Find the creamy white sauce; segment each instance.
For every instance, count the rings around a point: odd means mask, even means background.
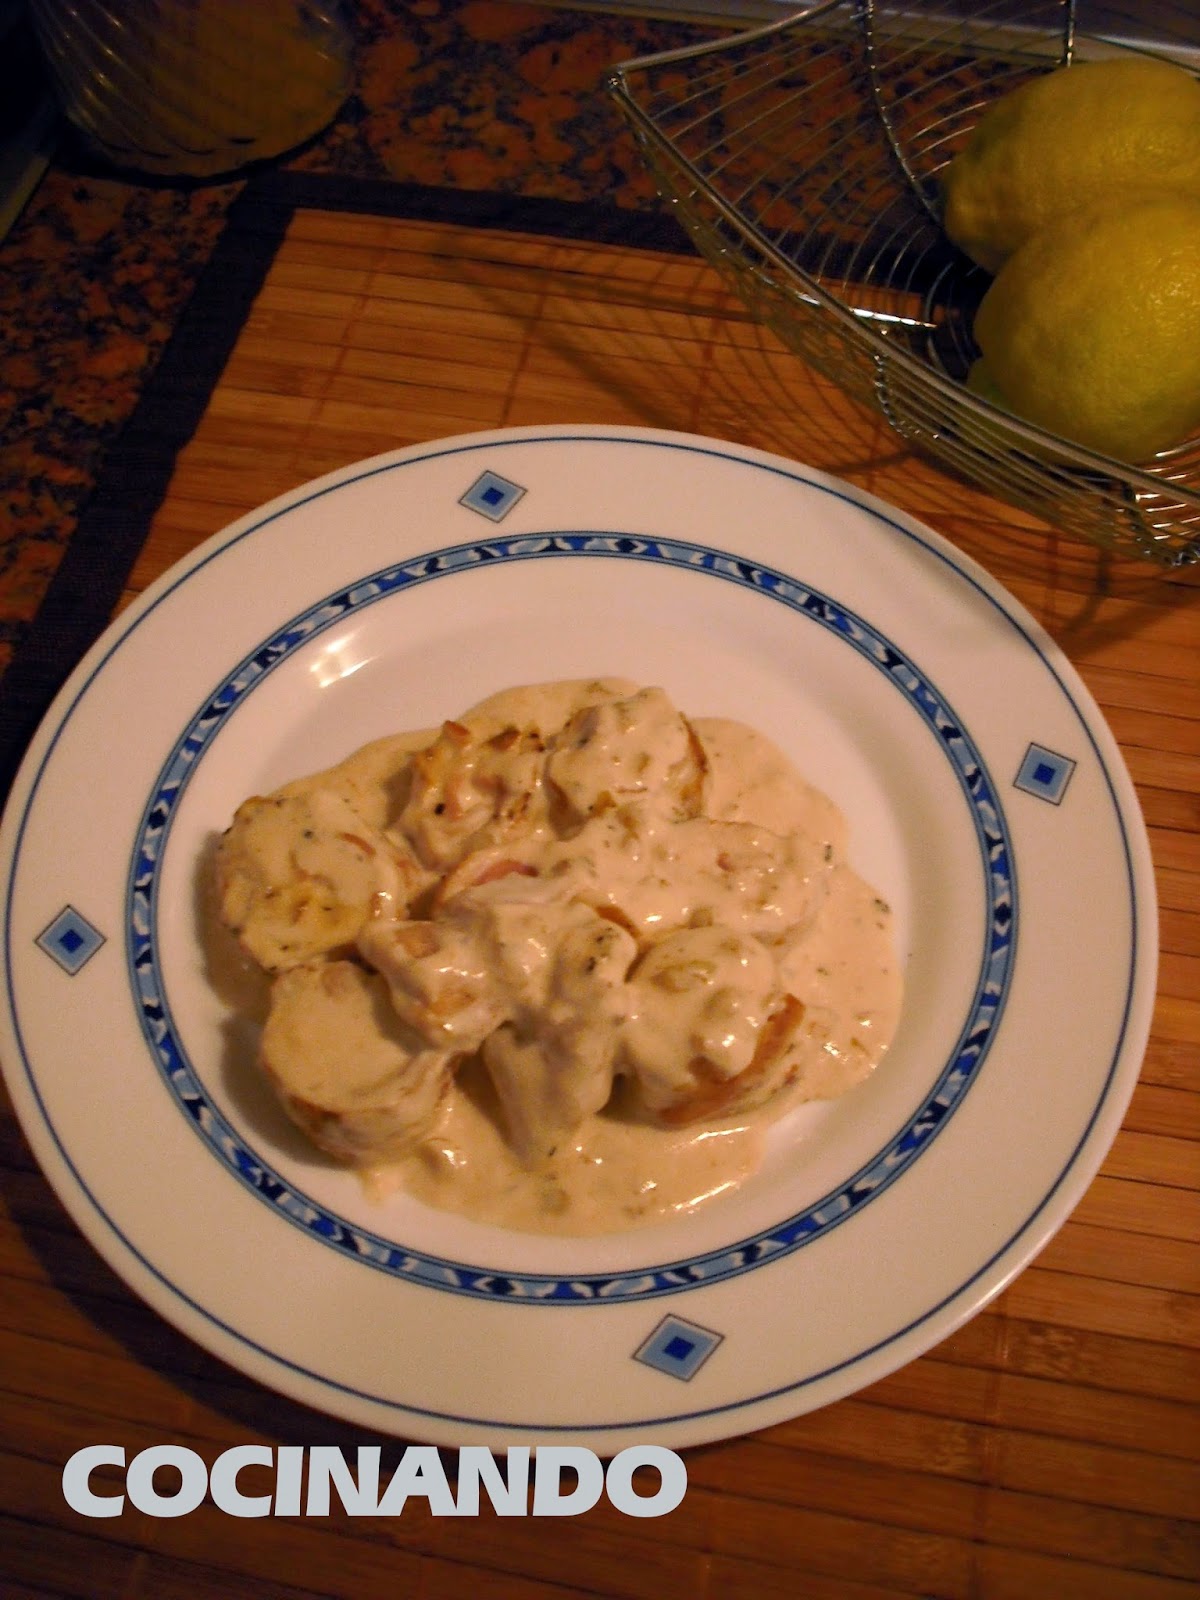
[[[436,1208],[511,1229],[545,1234],[591,1236],[647,1226],[690,1212],[737,1188],[760,1165],[768,1127],[801,1100],[836,1097],[866,1078],[883,1057],[898,1024],[904,986],[893,943],[890,911],[869,886],[841,860],[846,836],[845,818],[829,798],[802,778],[768,739],[743,723],[713,719],[692,720],[709,762],[704,812],[713,818],[759,824],[781,835],[801,838],[834,858],[827,891],[808,934],[790,945],[780,962],[788,989],[803,998],[819,1037],[801,1083],[783,1089],[773,1102],[747,1115],[668,1128],[646,1120],[618,1099],[585,1120],[578,1132],[532,1169],[521,1162],[502,1133],[503,1124],[492,1088],[478,1068],[460,1076],[446,1099],[435,1131],[402,1160],[372,1169],[367,1181],[380,1198],[399,1188]],[[686,860],[677,863],[683,883],[675,892],[686,895]]]
[[[474,1062],[457,1078],[435,1131],[402,1160],[372,1168],[365,1175],[369,1193],[380,1201],[400,1189],[432,1207],[505,1228],[534,1233],[582,1236],[625,1231],[689,1212],[732,1190],[759,1167],[766,1130],[762,1120],[738,1119],[678,1129],[662,1128],[614,1105],[587,1119],[555,1152],[532,1168],[521,1163],[503,1135],[501,1114],[487,1077]]]
[[[264,1036],[263,1065],[293,1117],[324,1147],[360,1166],[374,1196],[402,1189],[430,1205],[512,1229],[579,1236],[625,1230],[691,1211],[735,1187],[760,1164],[767,1126],[797,1101],[846,1093],[881,1061],[898,1022],[903,987],[887,908],[846,863],[845,820],[827,797],[799,776],[765,736],[731,720],[684,720],[661,692],[601,679],[503,692],[423,741],[383,741],[328,773],[287,786],[287,806],[258,800],[227,836],[219,878],[247,949],[267,948],[282,966]],[[276,908],[303,899],[305,946],[290,967],[291,925]]]

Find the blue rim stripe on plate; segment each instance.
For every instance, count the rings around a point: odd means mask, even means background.
[[[197,713],[167,759],[142,816],[128,886],[127,953],[131,983],[143,1032],[173,1098],[224,1165],[260,1199],[323,1244],[380,1271],[450,1293],[536,1305],[607,1303],[653,1298],[736,1277],[798,1250],[859,1212],[896,1182],[953,1115],[986,1057],[1007,997],[1015,956],[1017,913],[1015,873],[1006,822],[991,778],[975,745],[941,695],[903,652],[855,613],[777,569],[690,541],[590,531],[552,532],[460,544],[387,567],[316,603],[247,655]],[[838,637],[884,675],[935,734],[967,804],[980,848],[985,909],[981,966],[970,1008],[954,1048],[928,1095],[903,1127],[873,1159],[814,1204],[751,1237],[698,1256],[612,1273],[571,1276],[504,1270],[446,1259],[357,1226],[295,1189],[258,1155],[218,1109],[200,1081],[172,1018],[157,946],[158,890],[170,827],[187,785],[215,735],[273,670],[324,631],[381,599],[484,564],[559,559],[614,558],[681,568],[727,581],[773,600]]]
[[[1130,949],[1115,1040],[1095,1102],[1059,1172],[1008,1237],[962,1281],[912,1319],[833,1364],[791,1382],[716,1405],[637,1418],[571,1422],[470,1416],[366,1391],[294,1361],[258,1341],[186,1293],[163,1267],[150,1260],[108,1213],[63,1142],[50,1115],[27,1048],[13,982],[11,929],[17,872],[30,816],[47,768],[77,708],[132,633],[199,570],[218,560],[280,517],[360,481],[441,458],[497,451],[497,441],[442,444],[371,466],[298,495],[226,538],[217,537],[212,547],[179,574],[172,575],[102,641],[75,681],[65,690],[16,821],[5,895],[3,952],[5,993],[22,1074],[44,1130],[81,1196],[113,1245],[167,1294],[167,1305],[193,1317],[279,1370],[346,1398],[375,1405],[400,1417],[487,1429],[531,1428],[550,1435],[617,1435],[640,1429],[691,1423],[765,1404],[835,1376],[899,1343],[961,1300],[992,1274],[1038,1223],[1076,1167],[1106,1106],[1127,1046],[1139,976],[1144,971],[1141,903],[1133,850],[1122,802],[1085,710],[1047,652],[1048,640],[1013,614],[982,581],[962,566],[956,551],[923,528],[848,488],[810,476],[799,466],[745,456],[732,447],[617,432],[557,431],[512,435],[501,442],[505,451],[550,445],[615,444],[717,459],[728,465],[783,479],[854,507],[936,561],[985,601],[1037,658],[1073,712],[1096,763],[1118,824],[1131,924]]]

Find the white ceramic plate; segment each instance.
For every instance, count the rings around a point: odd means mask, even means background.
[[[82,1230],[133,1289],[199,1343],[269,1386],[356,1423],[449,1445],[576,1441],[605,1454],[635,1442],[684,1445],[756,1429],[841,1397],[918,1355],[983,1306],[1049,1238],[1077,1202],[1116,1133],[1141,1062],[1155,983],[1155,909],[1145,830],[1117,748],[1090,697],[1054,645],[1004,591],[929,530],[846,485],[778,458],[683,434],[567,427],[459,437],[372,460],[321,480],[244,519],[169,573],[97,644],[58,699],[28,756],[4,817],[4,1069],[32,1148]],[[609,673],[663,686],[686,712],[743,718],[769,733],[849,815],[854,863],[894,904],[907,967],[906,1014],[885,1067],[845,1100],[796,1112],[775,1129],[763,1170],[737,1194],[694,1216],[621,1237],[567,1241],[507,1233],[430,1211],[403,1196],[372,1205],[355,1178],[312,1155],[256,1083],[250,1037],[206,977],[198,886],[206,851],[244,796],[333,761],[374,735],[434,724],[503,685]]]

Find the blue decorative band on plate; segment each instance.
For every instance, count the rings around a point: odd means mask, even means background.
[[[524,488],[488,469],[477,479],[460,499],[459,503],[495,522],[501,521],[526,492]]]
[[[35,941],[69,976],[75,976],[103,944],[106,938],[80,913],[68,904],[53,920]]]
[[[635,1352],[633,1358],[667,1375],[685,1381],[691,1379],[724,1339],[723,1335],[679,1317],[667,1316],[661,1320],[651,1334]]]
[[[653,1298],[736,1277],[802,1247],[859,1211],[900,1177],[945,1124],[975,1080],[996,1033],[1011,983],[1017,919],[1016,879],[1008,830],[995,786],[973,741],[940,693],[907,656],[861,617],[782,572],[694,542],[572,529],[456,545],[387,567],[315,604],[250,653],[198,711],[167,759],[145,807],[131,861],[127,892],[126,941],[130,980],[142,1030],[170,1092],[217,1159],[279,1214],[342,1255],[404,1280],[466,1296],[534,1305],[608,1304]],[[442,1258],[354,1225],[296,1190],[248,1146],[244,1134],[225,1118],[194,1070],[167,1001],[157,936],[160,870],[173,817],[189,779],[216,734],[270,672],[295,652],[366,605],[483,564],[603,558],[683,569],[741,587],[829,632],[881,672],[933,732],[958,784],[977,837],[984,897],[983,950],[975,991],[958,1038],[927,1096],[885,1147],[820,1201],[754,1236],[688,1259],[654,1263],[627,1271],[565,1278],[545,1273],[505,1272]]]
[[[1060,803],[1076,766],[1075,761],[1035,743],[1030,743],[1014,781],[1014,787],[1056,805]]]

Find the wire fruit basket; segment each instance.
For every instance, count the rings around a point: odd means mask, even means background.
[[[1143,8],[1118,17],[1106,6],[1092,33],[1084,0],[985,0],[958,8],[932,3],[882,7],[873,0],[828,0],[776,22],[712,42],[626,61],[611,72],[607,86],[631,124],[656,184],[699,249],[732,284],[751,312],[806,362],[883,416],[900,436],[970,482],[1106,549],[1176,569],[1200,561],[1200,437],[1136,465],[1100,456],[1020,420],[964,387],[976,350],[971,332],[975,310],[992,279],[950,243],[939,222],[939,176],[988,105],[1032,76],[1083,59],[1135,52],[1162,56],[1195,73],[1200,67],[1200,36],[1191,6],[1156,5],[1154,39],[1142,38]]]

